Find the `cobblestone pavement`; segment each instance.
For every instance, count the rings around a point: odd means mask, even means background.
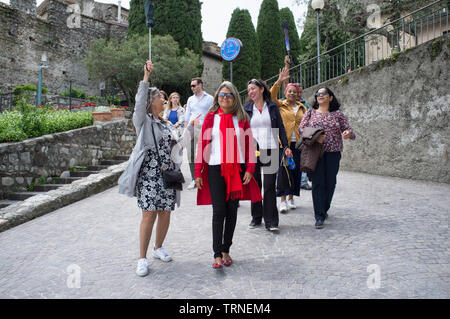
[[[0,298],[266,298],[450,298],[449,217],[450,185],[408,180],[341,171],[329,219],[324,230],[314,229],[311,192],[302,190],[301,198],[295,198],[298,208],[280,216],[280,233],[271,233],[262,228],[248,230],[250,219],[249,202],[241,202],[231,254],[235,263],[221,271],[212,270],[211,206],[195,206],[196,191],[183,191],[182,206],[173,212],[165,247],[173,255],[173,262],[167,263],[153,259],[149,253],[150,274],[143,278],[136,276],[135,271],[138,254],[140,213],[135,200],[119,195],[116,187],[0,233]],[[185,177],[190,175],[185,167]]]

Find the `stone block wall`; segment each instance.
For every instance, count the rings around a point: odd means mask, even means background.
[[[447,35],[402,53],[394,59],[387,59],[355,71],[325,83],[335,94],[341,103],[341,109],[347,117],[357,136],[355,141],[344,140],[344,150],[342,155],[341,168],[348,170],[390,176],[450,183],[449,143],[450,139],[450,82],[448,76],[449,71],[450,41]],[[304,98],[312,105],[313,97],[319,86],[304,89]]]
[[[125,39],[127,32],[127,24],[101,20],[97,9],[88,1],[81,2],[81,12],[77,16],[80,20],[72,21],[73,14],[65,1],[57,0],[46,0],[44,9],[40,7],[37,15],[31,15],[0,2],[0,44],[2,53],[0,57],[0,91],[9,92],[16,86],[28,83],[37,85],[39,69],[42,54],[46,54],[48,59],[48,69],[43,69],[43,86],[48,88],[50,94],[56,94],[69,89],[69,78],[73,80],[72,87],[86,91],[90,95],[100,96],[100,89],[99,82],[90,80],[82,59],[86,56],[91,40],[103,38],[114,38]],[[91,16],[85,15],[88,10]]]
[[[25,140],[21,142],[0,144],[0,198],[8,192],[24,190],[38,178],[52,176],[59,176],[64,172],[75,166],[97,165],[101,159],[111,159],[118,155],[126,155],[131,153],[135,143],[135,134],[132,128],[131,120],[124,119],[59,133]]]
[[[212,42],[203,42],[203,52],[202,61],[204,66],[202,76],[204,90],[209,94],[214,95],[217,89],[223,80],[222,75],[222,59],[220,53],[220,47],[218,47],[216,43]]]

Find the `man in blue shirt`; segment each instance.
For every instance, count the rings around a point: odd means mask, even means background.
[[[190,161],[190,169],[192,178],[192,182],[188,187],[188,189],[195,189],[195,157],[198,139],[200,133],[204,118],[208,110],[212,107],[213,103],[213,97],[205,92],[203,89],[203,83],[201,78],[193,78],[191,81],[191,90],[193,91],[194,95],[190,97],[187,102],[185,117],[185,128],[191,119],[195,119],[200,113],[201,115],[198,122],[199,124],[194,127],[194,135],[191,141],[191,146],[188,150],[188,154]]]

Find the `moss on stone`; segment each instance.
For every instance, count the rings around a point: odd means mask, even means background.
[[[442,50],[443,43],[441,39],[438,39],[434,40],[429,48],[429,53],[432,59],[436,58],[441,52]]]

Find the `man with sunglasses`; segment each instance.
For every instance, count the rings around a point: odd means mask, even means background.
[[[191,146],[188,151],[190,169],[192,178],[192,182],[186,189],[193,189],[196,187],[195,182],[195,156],[198,138],[201,131],[201,127],[203,123],[204,118],[210,108],[213,104],[213,97],[207,93],[203,89],[203,83],[201,78],[193,78],[190,85],[191,89],[194,95],[188,98],[185,116],[185,128],[190,119],[195,119],[199,115],[201,115],[199,119],[198,124],[194,128],[194,135],[191,140]]]

